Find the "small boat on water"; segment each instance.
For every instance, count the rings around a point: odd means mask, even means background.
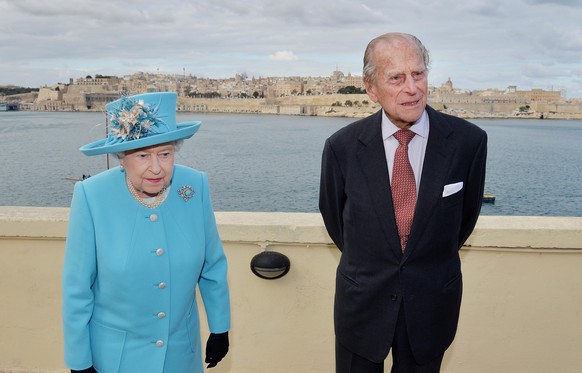
[[[87,175],[83,174],[81,178],[63,178],[66,180],[71,181],[69,182],[75,183],[79,181],[82,181],[90,177],[90,175]]]
[[[483,197],[483,203],[495,203],[495,195],[491,194],[484,194]]]
[[[7,111],[18,111],[19,109],[19,104],[17,103],[7,103],[3,102],[1,103],[0,104],[0,112]]]

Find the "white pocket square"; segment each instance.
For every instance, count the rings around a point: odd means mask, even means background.
[[[443,190],[442,197],[447,197],[456,193],[463,189],[463,182],[458,182],[451,184],[445,185]]]

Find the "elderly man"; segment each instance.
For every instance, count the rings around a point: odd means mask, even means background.
[[[392,372],[439,372],[445,351],[453,341],[457,329],[462,293],[462,280],[459,250],[473,230],[480,212],[485,178],[487,139],[486,133],[478,127],[464,120],[437,112],[427,104],[429,54],[422,43],[411,34],[389,33],[375,38],[368,44],[364,57],[364,80],[368,96],[383,107],[380,111],[341,129],[327,140],[323,151],[319,205],[328,233],[342,253],[337,270],[335,303],[336,369],[338,373],[384,372],[384,361],[391,350],[393,358]]]

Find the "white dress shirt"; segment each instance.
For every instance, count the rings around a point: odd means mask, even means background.
[[[409,158],[415,177],[417,196],[419,189],[420,181],[428,139],[429,131],[429,120],[427,112],[425,110],[421,116],[409,129],[416,133],[408,145],[408,152]],[[384,111],[382,113],[382,134],[389,174],[391,181],[393,170],[394,158],[396,150],[399,145],[398,140],[392,135],[400,129],[389,120]]]

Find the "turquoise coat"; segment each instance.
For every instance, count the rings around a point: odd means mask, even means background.
[[[197,284],[204,303],[210,331],[218,334],[230,329],[229,293],[226,276],[227,262],[217,230],[205,174],[183,166],[175,165],[169,196],[159,207],[151,209],[142,205],[130,195],[125,182],[125,173],[116,168],[103,172],[75,185],[70,214],[63,273],[63,313],[65,362],[70,369],[80,370],[93,365],[99,373],[151,373],[203,372],[198,309],[196,299]],[[194,195],[189,199],[179,196],[179,189],[190,185]]]

